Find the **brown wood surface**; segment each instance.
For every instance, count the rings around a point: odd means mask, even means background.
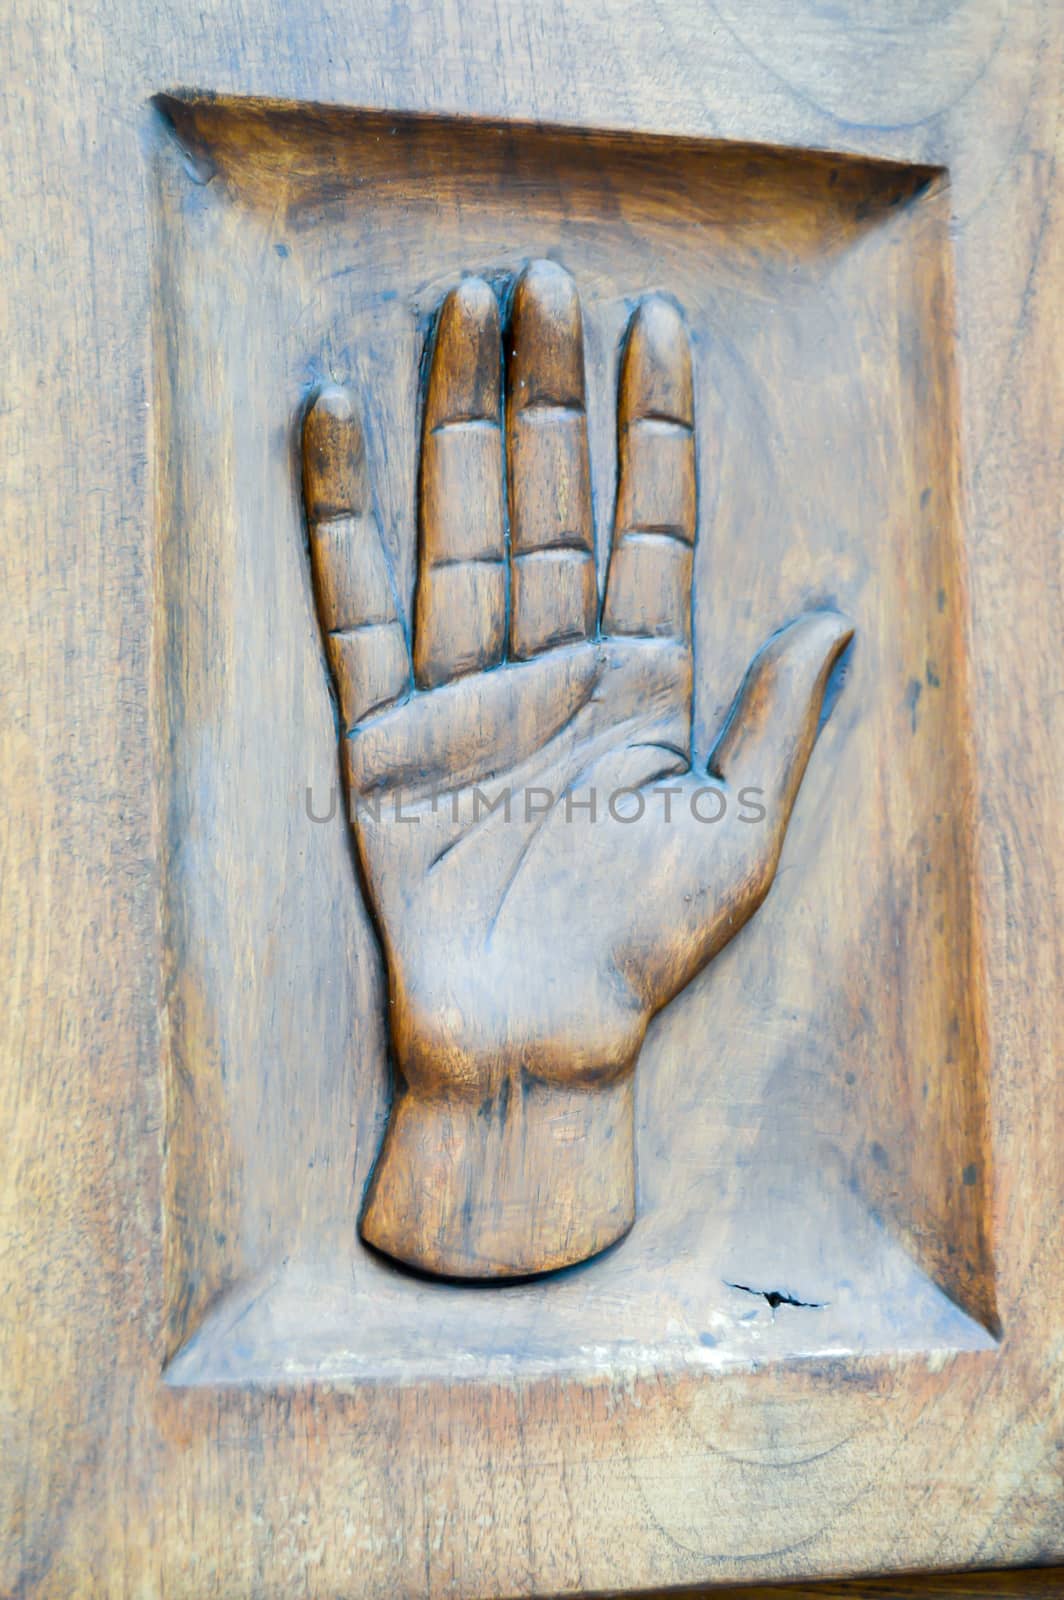
[[[971,773],[949,329],[946,189],[931,169],[685,141],[625,138],[170,97],[156,127],[160,673],[164,960],[174,982],[167,1009],[166,1318],[170,1384],[472,1372],[716,1369],[769,1356],[992,1349],[997,1320],[987,1224],[986,1054],[971,862]],[[637,307],[680,304],[692,355],[691,394],[674,339],[668,404],[690,416],[698,493],[677,501],[694,534],[691,617],[672,595],[674,635],[636,645],[619,631],[647,602],[647,582],[609,598],[617,517],[642,516],[630,492],[677,479],[634,474],[619,416]],[[486,658],[527,643],[502,621],[498,570],[477,561],[478,591],[441,598],[438,549],[503,543],[487,426],[473,474],[441,465],[471,435],[435,430],[451,404],[506,414],[511,549],[565,533],[571,575],[594,543],[606,604],[602,658],[572,642],[496,672]],[[770,901],[743,931],[780,839],[763,757],[803,730],[802,685],[818,676],[775,672],[773,651],[804,636],[780,631],[743,696],[768,738],[736,716],[713,763],[740,769],[723,812],[677,769],[706,758],[766,634],[843,613],[860,634],[800,795]],[[472,1315],[468,1294],[424,1293],[357,1244],[358,1213],[365,1233],[390,1255],[447,1276],[525,1274],[630,1236],[590,1273],[517,1288]],[[535,640],[592,622],[580,579],[561,609],[516,599]],[[608,812],[623,766],[660,776],[635,827]],[[358,893],[336,775],[335,718],[356,822]],[[529,255],[561,314],[530,322]],[[740,935],[647,1029],[646,1018],[732,932]],[[542,471],[546,435],[567,463],[563,500]],[[246,717],[265,673],[285,718]],[[563,414],[514,404],[529,386],[566,397]],[[552,363],[541,378],[514,327],[542,338]],[[470,384],[455,365],[467,321],[477,330]],[[563,793],[540,839],[528,801]],[[239,985],[218,982],[219,951],[241,952]],[[256,423],[247,374],[278,426]],[[496,397],[505,321],[509,400]],[[596,759],[615,768],[590,794]],[[491,923],[514,866],[504,921]]]
[[[397,8],[381,3],[43,6],[30,0],[4,27],[2,521],[2,818],[0,1312],[0,1592],[13,1595],[328,1596],[601,1594],[1059,1560],[1064,1551],[1061,1481],[1060,634],[1062,204],[1057,179],[1064,16],[1047,0],[918,8],[782,0]],[[817,597],[844,605],[865,641],[810,762],[773,895],[643,1050],[638,1126],[647,1228],[550,1291],[429,1285],[353,1254],[354,1221],[387,1112],[383,988],[342,822],[308,829],[301,793],[328,790],[337,749],[299,525],[299,409],[323,380],[378,397],[363,419],[381,522],[405,605],[413,602],[417,364],[432,310],[464,272],[510,272],[540,253],[565,262],[584,300],[591,481],[609,480],[617,351],[631,296],[660,289],[681,301],[693,332],[702,469],[721,491],[711,526],[729,533],[704,631],[697,734],[713,730],[765,632]],[[771,565],[751,530],[770,526],[787,555]]]
[[[832,1583],[741,1586],[688,1592],[686,1600],[788,1600],[937,1600],[941,1597],[950,1597],[954,1600],[1004,1600],[1007,1596],[1021,1600],[1057,1600],[1064,1592],[1064,1568],[926,1575],[902,1575]],[[650,1596],[646,1600],[684,1600],[674,1589],[667,1597],[663,1592]]]

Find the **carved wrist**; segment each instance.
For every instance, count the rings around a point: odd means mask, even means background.
[[[519,1071],[505,1077],[496,1093],[480,1099],[455,1096],[423,1096],[405,1087],[396,1098],[360,1224],[364,1240],[421,1271],[460,1277],[507,1278],[555,1269],[592,1256],[620,1238],[633,1224],[635,1209],[633,1072],[607,1083],[575,1086],[544,1083]]]

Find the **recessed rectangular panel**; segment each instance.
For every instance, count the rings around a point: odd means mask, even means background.
[[[981,970],[974,923],[963,582],[959,573],[949,251],[943,176],[928,171],[812,154],[220,101],[163,102],[156,151],[155,321],[159,555],[157,684],[166,841],[167,1113],[166,1324],[172,1383],[338,1378],[729,1365],[809,1354],[987,1347],[996,1321],[987,1235]],[[692,339],[699,506],[694,581],[694,747],[708,750],[760,645],[805,610],[830,607],[853,619],[855,635],[795,807],[773,890],[755,918],[651,1024],[636,1070],[637,1217],[631,1232],[602,1257],[539,1281],[481,1290],[412,1276],[360,1243],[357,1224],[393,1092],[380,937],[353,854],[303,518],[299,440],[308,399],[325,382],[358,396],[374,505],[406,627],[414,610],[419,449],[425,348],[435,308],[466,274],[485,278],[504,306],[523,263],[536,257],[564,265],[581,293],[597,565],[602,586],[613,527],[620,347],[634,305],[654,291],[681,306]],[[425,930],[461,959],[462,926]]]

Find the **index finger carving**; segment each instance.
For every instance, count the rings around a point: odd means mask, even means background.
[[[692,553],[696,530],[696,489],[692,368],[689,342],[680,312],[667,300],[657,295],[643,299],[631,321],[622,359],[618,406],[619,483],[603,620],[604,631],[617,635],[690,638]]]

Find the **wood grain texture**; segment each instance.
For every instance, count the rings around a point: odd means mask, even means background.
[[[183,1003],[171,1003],[166,1238],[169,1383],[439,1371],[441,1341],[477,1370],[596,1370],[613,1359],[701,1365],[818,1352],[991,1348],[996,1313],[986,1234],[985,1083],[965,807],[969,778],[947,338],[936,314],[946,245],[944,192],[928,170],[661,140],[635,140],[200,100],[165,101],[155,154],[160,214],[156,284],[165,468],[159,486],[164,815],[163,939]],[[549,916],[532,895],[512,961],[472,960],[452,908],[486,874],[466,864],[541,819],[544,784],[522,784],[530,815],[473,815],[485,770],[512,767],[525,745],[561,750],[570,718],[606,731],[625,679],[654,742],[708,751],[768,625],[827,608],[861,618],[852,683],[826,728],[774,895],[755,925],[647,1035],[635,1102],[623,1084],[602,1127],[604,1189],[578,1144],[560,1193],[624,1193],[607,1235],[632,1217],[631,1125],[639,1132],[640,1225],[595,1275],[509,1296],[485,1318],[438,1292],[433,1340],[416,1294],[355,1245],[352,1227],[381,1137],[391,1078],[377,1026],[383,975],[369,914],[382,881],[411,906],[383,905],[407,959],[418,948],[419,990],[437,1000],[472,968],[492,977],[476,1010],[542,1033],[545,1062],[560,1041],[528,959],[555,961],[569,929],[607,949],[613,877],[575,902],[560,827]],[[547,388],[566,398],[570,446],[585,426],[594,483],[609,485],[628,457],[613,398],[627,389],[630,329],[651,395],[686,413],[686,375],[660,283],[683,303],[699,365],[691,448],[702,468],[693,682],[685,635],[652,639],[658,689],[644,697],[634,649],[612,648],[613,669],[589,685],[586,653],[542,659],[524,701],[507,673],[462,682],[474,660],[440,654],[432,670],[460,672],[443,701],[424,695],[344,740],[352,792],[373,807],[370,899],[355,896],[333,770],[332,724],[311,604],[352,588],[313,575],[351,542],[312,531],[309,575],[299,549],[299,421],[322,377],[359,416],[383,558],[395,576],[397,612],[414,611],[414,671],[428,591],[414,567],[418,538],[436,581],[438,548],[477,548],[486,534],[441,517],[440,484],[417,468],[422,352],[428,354],[427,397],[475,398],[498,344],[488,292],[534,288],[551,351]],[[448,1124],[469,1154],[426,1173],[416,1159],[424,1113],[397,1147],[406,1215],[437,1194],[454,1233],[486,1121]],[[672,914],[665,865],[619,910],[644,953],[660,945],[664,970],[644,976],[667,993],[687,923],[705,924],[697,895]],[[736,824],[712,793],[688,795],[668,779],[639,824],[686,845],[689,868]],[[558,978],[574,1016],[560,1034],[589,1048],[619,995],[588,954]],[[478,822],[469,843],[440,855],[421,897],[401,840]],[[535,1182],[497,1136],[485,1218]],[[267,438],[244,418],[248,370],[292,424]],[[533,452],[527,501],[541,536],[561,537]],[[260,691],[264,662],[286,718],[243,718],[239,703]],[[580,270],[583,315],[564,271],[523,265],[544,243]],[[588,1100],[546,1097],[536,1121],[577,1127]],[[468,377],[451,382],[455,332],[475,312]],[[239,988],[217,983],[218,949],[249,951]],[[597,496],[597,565],[611,559],[610,493]],[[588,833],[589,794],[578,784],[563,826]],[[852,860],[862,860],[860,939],[849,911]],[[220,1084],[224,1151],[201,1112]],[[222,892],[203,895],[203,863],[223,854]],[[459,1047],[469,1005],[436,1009]],[[818,1315],[763,1321],[786,1297]],[[428,605],[445,642],[455,608]],[[859,977],[871,963],[893,978],[871,989]],[[356,633],[372,654],[396,632]],[[689,492],[661,516],[691,516]],[[254,288],[255,319],[232,316]],[[587,382],[574,349],[582,324]]]
[[[1064,1590],[1064,1568],[923,1575],[901,1575],[897,1577],[811,1584],[759,1585],[696,1591],[669,1591],[668,1600],[756,1600],[937,1600],[941,1597],[950,1597],[954,1600],[1005,1600],[1008,1596],[1021,1600],[1055,1600]],[[665,1594],[648,1595],[647,1600],[667,1600]]]
[[[2,566],[10,620],[1,640],[4,906],[1,1112],[9,1152],[0,1189],[2,1590],[19,1595],[468,1595],[588,1593],[1060,1559],[1060,1022],[1060,460],[1052,446],[1064,416],[1058,329],[1064,223],[1057,172],[1063,22],[1050,4],[867,8],[718,0],[711,14],[691,4],[466,6],[456,11],[330,1],[310,18],[279,5],[133,7],[123,1],[103,12],[23,6],[5,30],[4,321],[0,449],[5,465]],[[168,637],[161,602],[181,560],[192,593],[204,550],[159,544],[155,494],[167,477],[167,358],[194,384],[199,347],[152,352],[159,264],[167,259],[154,180],[152,94],[184,85],[290,102],[545,123],[840,153],[949,170],[934,226],[950,230],[954,283],[942,282],[942,252],[923,252],[941,324],[957,328],[956,409],[936,412],[954,440],[962,556],[948,657],[968,679],[971,754],[957,833],[972,840],[971,892],[981,930],[972,970],[985,974],[986,1093],[971,1100],[991,1162],[946,1200],[942,1157],[859,1169],[909,1250],[942,1282],[947,1242],[986,1235],[994,1262],[969,1249],[968,1291],[988,1283],[1001,1346],[945,1360],[923,1353],[748,1359],[733,1371],[641,1371],[628,1365],[469,1380],[451,1368],[393,1383],[173,1389],[159,1381],[173,1330],[197,1324],[212,1296],[252,1275],[317,1197],[271,1157],[283,1141],[312,1161],[281,1100],[260,1106],[270,1137],[249,1151],[216,1075],[166,1075],[167,1033],[194,1040],[238,1027],[238,994],[283,957],[244,938],[215,953],[223,1008],[160,961],[168,844],[158,725]],[[272,1064],[298,1059],[318,1128],[379,1132],[381,1107],[356,1110],[333,1064],[381,1049],[378,977],[352,961],[353,989],[321,996],[312,1028],[296,988],[277,994],[265,1040]],[[240,583],[256,648],[216,659],[199,726],[204,751],[238,704],[264,734],[296,722],[317,751],[335,748],[319,661],[307,656],[306,689],[287,702],[258,645],[272,620],[250,547],[216,575]],[[320,888],[351,868],[338,829],[299,892],[300,862],[284,877],[310,941],[369,939],[358,918],[323,929]],[[951,1120],[888,1072],[835,1118],[870,1130],[899,1103],[912,1139]],[[162,1216],[199,1244],[202,1272],[166,1278]],[[210,173],[193,151],[187,208],[220,228]],[[320,1214],[349,1215],[359,1177],[333,1164]],[[267,403],[249,370],[244,389],[284,429],[312,372]],[[721,1134],[731,1152],[756,1138],[761,1094]],[[257,315],[266,258],[228,313],[229,329]],[[244,1234],[219,1243],[248,1193],[272,1197]],[[181,1110],[188,1094],[214,1142],[203,1167]],[[233,884],[222,847],[194,872]],[[920,673],[917,721],[934,702],[922,655]],[[898,293],[911,278],[912,250],[895,253]],[[243,1012],[250,1058],[263,1013]],[[932,1075],[953,1096],[971,1080]],[[286,494],[299,493],[288,439]],[[842,266],[858,278],[874,249]],[[870,982],[855,955],[849,985]]]

